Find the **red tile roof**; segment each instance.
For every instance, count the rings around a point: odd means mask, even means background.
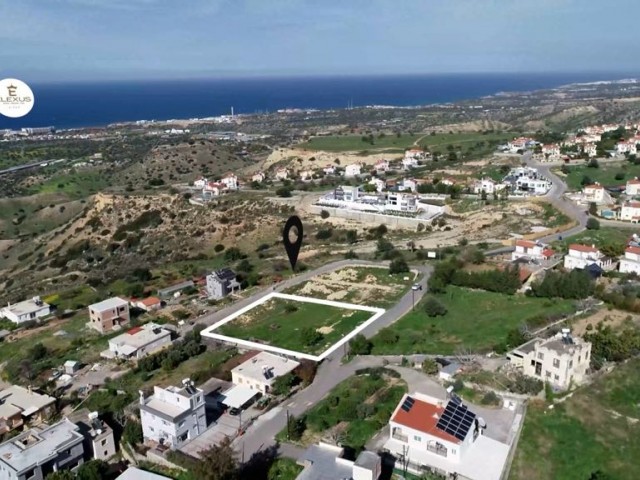
[[[555,251],[551,249],[544,249],[542,253],[544,257],[550,257],[554,255],[555,253]]]
[[[640,180],[636,178],[629,180],[627,182],[628,185],[634,185],[640,184]]]
[[[457,438],[441,430],[436,427],[438,421],[444,410],[443,406],[430,403],[414,398],[414,403],[412,407],[408,412],[399,407],[391,420],[397,423],[413,429],[442,439],[457,444],[462,443]],[[405,399],[408,395],[405,394],[399,405],[402,405]]]
[[[130,335],[134,335],[143,330],[143,328],[139,326],[131,329],[127,332]]]
[[[519,279],[521,284],[525,283],[527,279],[531,276],[532,272],[529,270],[525,268],[521,267],[519,270]]]
[[[604,187],[602,185],[598,184],[591,184],[593,185],[588,185],[583,188],[587,189],[603,189]]]
[[[574,250],[582,252],[597,252],[598,250],[597,248],[589,246],[578,244],[573,244],[569,245],[569,250]]]
[[[630,246],[626,248],[625,252],[631,253],[633,254],[640,255],[640,247]]]
[[[144,299],[139,302],[148,307],[151,306],[156,305],[161,303],[160,299],[156,297],[149,297]]]
[[[532,248],[536,246],[536,243],[532,241],[526,240],[517,240],[516,242],[516,246],[520,246],[526,248]]]

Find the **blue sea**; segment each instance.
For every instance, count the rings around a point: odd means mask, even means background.
[[[29,127],[54,126],[59,129],[105,125],[115,122],[142,120],[205,117],[228,114],[233,106],[236,114],[243,113],[269,112],[286,108],[312,108],[319,109],[346,108],[350,102],[354,107],[372,105],[415,106],[471,99],[506,91],[514,92],[550,88],[570,83],[627,78],[631,75],[557,73],[553,74],[461,74],[437,75],[369,76],[263,78],[256,77],[239,79],[184,80],[38,84],[30,83],[35,99],[34,109],[26,116],[15,120],[0,116],[0,129]]]

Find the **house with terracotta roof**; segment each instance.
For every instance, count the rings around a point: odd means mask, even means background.
[[[612,269],[614,261],[612,258],[606,256],[593,245],[590,246],[578,244],[571,244],[569,247],[568,253],[564,258],[564,268],[569,270],[578,269],[584,269],[594,264],[603,269]]]
[[[559,156],[560,154],[560,149],[559,145],[555,144],[548,144],[542,146],[542,153],[543,155],[547,155],[551,157]]]
[[[541,261],[550,259],[554,255],[554,251],[543,244],[538,242],[527,240],[517,240],[515,246],[515,250],[512,254],[512,261],[514,261],[523,258],[535,261]]]
[[[251,180],[253,182],[260,183],[264,181],[265,179],[266,178],[264,173],[263,172],[259,172],[252,175]]]
[[[157,297],[151,296],[153,297],[149,297],[142,299],[136,300],[132,300],[131,305],[134,307],[138,308],[147,312],[159,309],[161,308],[161,300]]]
[[[640,195],[640,180],[636,177],[627,181],[625,191],[626,195],[633,196],[635,196]]]
[[[289,170],[286,168],[280,168],[276,170],[275,174],[275,178],[278,180],[284,180],[288,179],[289,175]]]
[[[380,159],[375,165],[375,168],[376,172],[386,172],[390,169],[390,165],[389,160]]]
[[[172,343],[171,332],[160,325],[153,323],[149,323],[130,329],[125,333],[117,336],[109,340],[109,349],[101,353],[101,357],[108,358],[134,359],[137,360],[146,356],[157,352],[171,345]]]
[[[389,439],[382,447],[396,457],[402,465],[406,465],[409,471],[416,474],[435,473],[447,478],[462,478],[472,480],[499,480],[503,474],[510,447],[484,435],[486,424],[456,396],[444,401],[421,393],[405,394],[393,413],[389,422]]]
[[[625,221],[629,221],[632,223],[638,223],[640,220],[640,202],[631,201],[623,204],[620,211],[620,220]]]
[[[624,258],[621,259],[619,265],[619,271],[622,273],[635,273],[640,275],[640,247],[634,246],[630,246],[626,248]]]
[[[600,184],[596,182],[596,183],[589,185],[584,186],[582,193],[583,195],[583,200],[587,202],[603,203],[605,199],[605,191],[604,187]]]
[[[217,196],[221,195],[226,188],[224,184],[216,182],[207,182],[203,189],[203,196]]]
[[[239,183],[238,178],[234,173],[230,172],[229,172],[221,179],[220,183],[221,183],[229,190],[238,190],[239,186]]]

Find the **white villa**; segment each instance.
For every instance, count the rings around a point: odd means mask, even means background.
[[[633,223],[638,223],[640,220],[640,202],[631,201],[623,204],[620,211],[620,219],[624,221],[629,221]]]
[[[616,144],[616,152],[619,154],[636,154],[637,152],[636,143],[634,142],[624,142],[624,141]]]
[[[417,191],[418,182],[414,179],[410,178],[404,178],[402,182],[401,186],[404,190],[408,190],[414,193]]]
[[[300,171],[299,174],[300,180],[307,182],[307,181],[311,181],[313,178],[314,172],[311,170],[302,170],[304,171]]]
[[[390,169],[390,165],[388,160],[380,160],[375,164],[375,168],[376,172],[386,172]]]
[[[266,177],[264,173],[262,172],[258,172],[251,177],[251,181],[254,182],[260,183],[264,181]]]
[[[633,196],[635,196],[640,195],[640,181],[636,176],[636,178],[628,180],[626,184],[626,188],[625,191],[626,195]]]
[[[550,249],[545,245],[537,242],[526,240],[517,240],[515,246],[515,250],[512,254],[512,261],[522,258],[537,261],[549,260],[555,253],[552,249]]]
[[[221,179],[220,183],[224,184],[228,190],[238,190],[239,186],[239,184],[238,179],[236,175],[232,173],[228,173],[226,176]]]
[[[207,182],[203,189],[203,195],[208,196],[220,196],[226,188],[225,184],[214,182]]]
[[[583,191],[583,200],[587,202],[604,203],[605,199],[605,190],[603,186],[598,183],[593,184],[584,186]]]
[[[624,256],[620,261],[619,266],[619,271],[623,273],[635,273],[640,275],[640,247],[630,246],[626,248]]]
[[[597,156],[597,146],[593,143],[588,143],[583,146],[583,149],[584,153],[590,157],[594,157]]]
[[[280,169],[276,170],[275,177],[278,180],[284,180],[288,179],[289,175],[289,173],[288,169],[284,168],[278,168]]]
[[[50,305],[40,299],[40,297],[36,296],[31,299],[13,304],[9,304],[0,310],[0,318],[6,318],[14,323],[19,324],[31,320],[36,320],[47,316],[51,314],[51,309]]]
[[[613,264],[613,259],[607,257],[594,246],[596,245],[589,246],[578,244],[570,244],[568,253],[564,258],[564,268],[569,270],[576,269],[583,269],[593,264],[595,264],[603,269],[611,268]]]
[[[405,394],[393,413],[389,423],[389,438],[383,448],[388,451],[405,464],[410,472],[420,474],[429,472],[452,478],[462,478],[470,480],[500,480],[509,454],[509,446],[483,435],[487,424],[455,396],[446,401],[418,393],[409,395]]]
[[[350,164],[345,167],[345,174],[344,172],[345,177],[352,177],[359,176],[361,173],[361,165],[359,164]]]
[[[376,186],[376,190],[377,192],[381,192],[385,190],[386,186],[386,182],[383,180],[377,177],[373,177],[368,183]]]
[[[208,182],[207,178],[201,176],[196,179],[193,184],[195,188],[199,188],[201,189],[205,187],[205,186]]]
[[[323,171],[325,175],[334,175],[336,172],[336,167],[332,165],[330,165],[323,168]]]
[[[542,153],[543,155],[547,155],[551,157],[555,157],[560,156],[560,149],[559,145],[555,144],[550,144],[542,146]]]
[[[490,195],[500,191],[507,187],[505,184],[498,183],[491,179],[486,177],[479,180],[475,181],[472,187],[472,192],[475,194],[480,194],[483,192]]]

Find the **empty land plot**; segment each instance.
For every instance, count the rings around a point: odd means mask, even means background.
[[[313,355],[317,355],[326,350],[373,316],[375,312],[333,306],[284,298],[276,294],[262,303],[209,332],[248,341]]]
[[[640,165],[636,165],[629,163],[620,163],[601,164],[598,168],[591,168],[587,166],[573,166],[569,167],[569,172],[564,179],[571,190],[579,190],[582,188],[583,178],[588,177],[586,183],[592,183],[597,182],[606,187],[619,186],[624,186],[628,180],[640,175]]]
[[[635,480],[640,478],[640,463],[636,459],[640,457],[640,370],[640,359],[634,359],[599,378],[593,384],[580,388],[571,398],[549,410],[543,402],[534,402],[529,406],[511,472],[510,480],[537,480],[550,479],[583,480],[589,478],[593,472],[600,470],[609,478],[620,480]]]
[[[380,331],[372,340],[374,354],[403,354],[418,353],[451,354],[462,348],[474,352],[490,352],[494,346],[504,341],[509,331],[527,322],[539,323],[540,318],[572,313],[575,309],[572,301],[567,300],[534,298],[521,295],[508,295],[452,286],[448,286],[445,294],[434,296],[447,308],[447,314],[432,318],[425,313],[422,303],[416,306],[415,310],[400,319],[392,325]]]
[[[348,267],[322,274],[287,290],[287,293],[316,298],[380,307],[388,307],[397,301],[408,289],[416,276],[412,273],[406,274],[390,275],[387,268],[363,267]]]

